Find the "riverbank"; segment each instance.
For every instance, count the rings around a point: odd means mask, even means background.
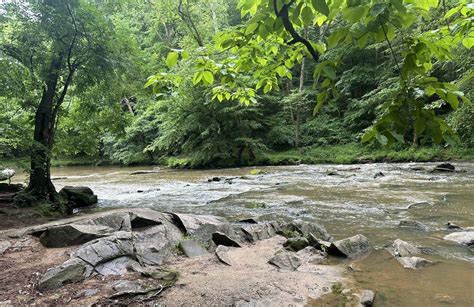
[[[254,160],[243,166],[266,166],[312,164],[356,164],[386,162],[427,162],[450,161],[474,161],[474,148],[464,148],[422,147],[414,148],[390,149],[364,146],[360,144],[345,144],[332,146],[303,148],[299,150],[271,151],[259,153]],[[174,168],[212,168],[237,167],[236,162],[221,162],[217,165],[196,165],[192,158],[184,156],[174,157],[164,157],[154,160],[135,159],[127,163],[91,157],[78,156],[76,157],[57,157],[52,160],[52,166],[56,167],[77,166],[144,166],[157,165]],[[5,158],[0,162],[0,166],[9,167],[17,165],[28,167],[28,158],[14,160]]]

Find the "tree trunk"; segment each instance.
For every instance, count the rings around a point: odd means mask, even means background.
[[[63,57],[59,56],[52,60],[49,74],[46,83],[46,88],[44,89],[40,104],[37,109],[35,116],[34,143],[31,153],[31,170],[29,183],[26,192],[39,199],[48,200],[54,202],[58,202],[58,195],[52,182],[50,173],[51,159],[51,151],[53,144],[55,123],[54,108],[54,99],[59,77],[59,71]]]
[[[302,107],[302,103],[300,102],[301,103],[297,103],[295,111],[296,112],[295,127],[295,148],[299,150],[300,144],[300,134],[301,116],[301,112],[300,108]],[[304,87],[304,77],[305,63],[305,59],[304,56],[301,63],[300,76],[298,92],[302,94]]]

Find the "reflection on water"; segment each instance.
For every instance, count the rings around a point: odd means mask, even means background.
[[[473,252],[468,248],[442,240],[447,233],[446,222],[452,222],[465,227],[474,226],[474,163],[456,163],[457,173],[431,173],[435,163],[400,164],[328,165],[308,165],[277,167],[261,167],[267,173],[259,175],[249,175],[251,168],[212,170],[180,170],[158,169],[152,173],[131,175],[133,172],[153,169],[144,167],[125,168],[109,167],[69,167],[52,169],[53,177],[68,177],[54,181],[57,188],[67,185],[86,185],[92,188],[99,197],[101,207],[150,207],[158,210],[222,215],[232,219],[251,217],[263,219],[286,218],[298,218],[317,221],[338,239],[360,233],[367,236],[375,248],[381,248],[392,240],[399,238],[427,248],[432,254],[427,256],[441,261],[434,266],[415,272],[402,269],[398,263],[378,250],[361,263],[366,269],[355,278],[378,292],[379,306],[434,306],[448,301],[457,305],[474,305],[470,294],[474,288],[472,270]],[[401,229],[397,226],[400,220],[415,220],[427,225],[427,231]],[[408,209],[409,204],[427,202],[424,206]],[[216,176],[228,178],[208,183],[208,179]],[[373,178],[377,172],[382,172],[384,176]]]

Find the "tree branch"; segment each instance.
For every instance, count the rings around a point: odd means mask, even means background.
[[[293,45],[291,44],[301,43],[305,46],[311,55],[314,61],[319,61],[319,55],[310,42],[306,39],[300,36],[294,27],[289,18],[289,9],[296,0],[291,0],[288,4],[284,4],[280,11],[277,7],[277,0],[273,0],[273,3],[276,16],[281,18],[285,29],[292,37],[293,39],[286,44]]]
[[[185,24],[187,25],[195,39],[199,46],[203,48],[204,44],[199,32],[196,27],[190,15],[189,8],[186,8],[186,13],[183,9],[183,0],[180,0],[178,6],[178,14]]]

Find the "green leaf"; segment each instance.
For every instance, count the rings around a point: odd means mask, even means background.
[[[311,1],[314,9],[322,14],[326,16],[329,16],[330,11],[328,6],[325,0],[313,0]]]
[[[467,37],[462,40],[462,44],[468,49],[472,48],[474,45],[474,38],[470,37]]]
[[[202,79],[203,75],[202,72],[199,71],[194,74],[193,79],[192,81],[194,85],[198,84]]]
[[[287,70],[285,66],[280,66],[276,68],[276,70],[277,74],[281,77],[283,77],[287,74],[286,73]]]
[[[384,146],[386,146],[388,143],[388,139],[385,135],[378,133],[377,133],[376,137],[380,144]]]
[[[419,135],[425,131],[426,129],[426,122],[424,118],[420,117],[419,117],[415,120],[414,127],[415,133]]]
[[[312,9],[308,6],[304,6],[302,9],[301,13],[301,17],[305,25],[312,25],[312,23],[314,15]]]
[[[202,75],[204,80],[209,84],[213,84],[214,82],[214,77],[212,73],[212,72],[206,70],[205,72],[204,70]]]
[[[328,65],[324,65],[326,66],[323,66],[323,70],[325,74],[329,79],[334,80],[336,79],[336,73],[333,67]]]
[[[179,56],[179,54],[178,53],[173,51],[174,52],[169,52],[166,59],[166,66],[171,67],[175,66],[177,63]]]
[[[459,100],[458,100],[457,96],[450,92],[448,92],[446,98],[447,101],[455,111],[457,109],[459,104]]]

